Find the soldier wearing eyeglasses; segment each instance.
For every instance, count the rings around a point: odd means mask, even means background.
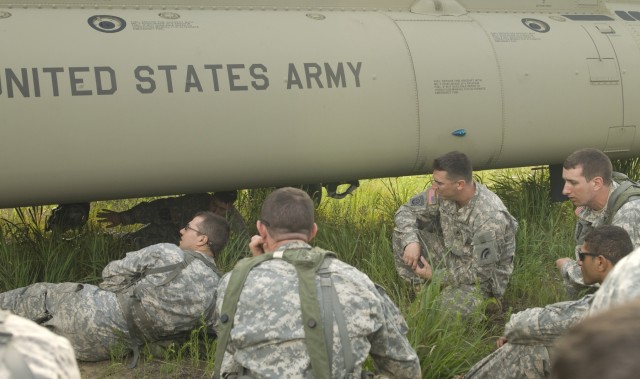
[[[234,205],[237,198],[237,191],[225,191],[212,194],[207,193],[182,195],[182,196],[158,199],[148,202],[143,202],[127,210],[119,212],[110,210],[102,210],[97,215],[99,222],[104,223],[110,228],[121,225],[146,224],[141,228],[124,236],[130,241],[138,248],[158,243],[170,243],[177,244],[181,236],[176,232],[199,211],[210,211],[226,218],[233,233],[237,235],[244,235],[246,228],[243,217]]]
[[[39,283],[0,294],[0,309],[5,309],[43,325],[70,341],[79,360],[96,361],[110,359],[113,348],[129,350],[134,352],[134,361],[139,348],[144,343],[159,342],[165,345],[172,342],[180,342],[189,335],[192,330],[201,326],[204,318],[207,327],[213,332],[213,310],[216,298],[216,290],[221,274],[217,268],[215,259],[228,242],[229,226],[224,218],[211,212],[200,212],[180,230],[181,239],[178,246],[171,244],[156,244],[127,254],[125,258],[111,262],[102,270],[102,281],[99,286],[76,283]]]
[[[578,300],[562,302],[549,305],[543,308],[530,308],[512,315],[506,325],[504,334],[496,342],[498,349],[474,365],[464,377],[465,379],[548,378],[551,372],[551,359],[553,359],[553,346],[558,338],[587,316],[591,304],[594,300],[594,294],[589,294]],[[595,228],[586,236],[578,254],[578,261],[585,283],[590,284],[602,283],[619,261],[633,251],[633,245],[628,233],[619,226],[606,225]]]

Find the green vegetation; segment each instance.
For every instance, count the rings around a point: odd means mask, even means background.
[[[361,182],[361,188],[343,200],[323,199],[318,209],[317,219],[320,229],[315,244],[338,253],[341,259],[357,267],[384,287],[402,311],[410,327],[409,338],[420,356],[425,378],[448,378],[463,373],[474,363],[493,350],[494,344],[510,314],[532,306],[540,306],[563,299],[562,284],[554,264],[556,258],[573,255],[572,235],[575,218],[571,203],[552,203],[548,201],[548,171],[544,169],[510,169],[477,173],[477,178],[498,194],[519,223],[514,274],[502,304],[488,302],[484,310],[464,321],[440,311],[437,300],[440,288],[434,284],[417,293],[396,276],[391,247],[394,213],[398,207],[427,186],[429,176],[369,180]],[[131,207],[136,201],[125,200],[93,203],[90,223],[80,231],[57,235],[43,232],[44,219],[52,207],[37,207],[0,210],[0,278],[0,292],[41,281],[55,282],[70,281],[99,283],[102,268],[110,261],[122,257],[132,248],[119,240],[117,235],[132,229],[124,227],[108,230],[95,222],[95,213],[102,208],[121,210]],[[151,359],[151,347],[146,353],[147,358],[133,374],[122,367],[126,363],[117,353],[100,377],[129,377],[209,377],[213,368],[214,343],[200,331],[194,331],[192,338],[183,345],[165,348],[160,358]],[[268,190],[242,191],[237,205],[252,226],[261,204]],[[219,264],[224,271],[231,269],[237,258],[246,254],[247,249],[241,241],[232,240]]]

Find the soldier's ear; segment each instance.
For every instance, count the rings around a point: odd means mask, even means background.
[[[594,189],[598,190],[604,186],[604,181],[602,177],[597,176],[593,178],[592,181],[594,184]]]
[[[310,241],[316,236],[318,229],[317,225],[318,224],[314,223],[311,232],[310,230],[308,241]]]

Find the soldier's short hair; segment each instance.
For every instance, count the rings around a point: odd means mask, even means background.
[[[447,177],[452,180],[463,180],[468,183],[472,182],[473,171],[471,163],[467,156],[463,153],[458,151],[451,151],[433,160],[433,170],[444,171],[447,173]]]
[[[592,148],[584,148],[574,152],[567,157],[563,165],[563,169],[573,169],[578,167],[582,167],[582,174],[588,182],[589,181],[596,177],[601,177],[605,185],[611,184],[612,180],[612,174],[613,170],[611,161],[608,156],[598,149]]]
[[[595,228],[585,236],[584,241],[588,248],[589,253],[601,255],[608,259],[614,265],[621,259],[633,251],[634,247],[630,237],[626,230],[621,227],[613,225],[604,225]]]
[[[612,308],[605,312],[586,319],[572,328],[557,342],[552,362],[551,379],[636,379],[640,370],[640,325],[638,318],[640,311],[640,299],[635,299],[621,306]]]
[[[289,187],[284,187],[275,190],[267,196],[262,207],[260,220],[267,228],[270,234],[273,236],[289,233],[301,233],[307,235],[311,233],[314,223],[314,205],[312,200],[306,192],[300,189]]]
[[[197,213],[194,217],[199,217],[203,218],[198,227],[199,232],[207,236],[208,240],[207,245],[214,255],[220,253],[224,248],[229,240],[230,228],[228,223],[225,218],[210,211],[202,211]]]

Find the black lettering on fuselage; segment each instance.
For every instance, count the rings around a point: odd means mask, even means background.
[[[234,73],[234,69],[244,69],[245,65],[243,64],[228,64],[227,67],[228,76],[230,89],[232,91],[244,91],[248,90],[248,86],[241,85],[237,85],[236,82],[240,77],[240,75]]]
[[[269,80],[265,73],[267,72],[267,68],[261,64],[252,64],[250,67],[250,74],[255,80],[251,82],[254,89],[259,90],[266,90],[269,85]],[[258,84],[258,80],[262,80],[262,84]],[[262,73],[257,72],[259,69]]]
[[[27,72],[27,68],[21,68],[21,76],[22,80],[19,80],[15,73],[10,69],[5,69],[5,73],[7,90],[7,95],[10,99],[14,97],[14,84],[18,90],[19,90],[23,97],[30,97],[29,86],[29,81]]]
[[[197,88],[198,92],[202,92],[203,91],[202,86],[200,83],[200,81],[196,71],[193,65],[188,65],[187,68],[187,72],[185,88],[185,92],[189,93],[192,88]]]
[[[53,96],[55,97],[59,96],[58,72],[59,73],[65,72],[64,71],[64,69],[60,67],[51,67],[47,68],[42,68],[43,73],[47,73],[50,74],[51,83]]]
[[[84,79],[81,77],[79,77],[80,73],[89,72],[89,67],[69,67],[69,75],[71,92],[72,96],[86,96],[92,94],[91,90],[82,90],[78,87],[84,87]]]
[[[115,72],[111,67],[105,66],[95,67],[96,93],[98,95],[110,95],[116,92],[117,88],[117,83],[116,79]],[[109,75],[108,76],[110,81],[110,86],[107,90],[104,86],[102,73]]]
[[[303,68],[304,80],[301,79],[298,69],[294,63],[289,63],[288,69],[287,90],[295,87],[302,89],[344,88],[351,84],[360,87],[360,74],[362,66],[362,62],[346,62],[351,72],[347,73],[344,66],[344,62],[340,62],[333,64],[325,62],[322,65],[318,63],[304,63]]]
[[[312,88],[312,84],[311,79],[315,79],[316,83],[319,88],[324,88],[320,79],[320,75],[322,74],[322,69],[320,65],[316,63],[305,63],[304,65],[307,87],[308,89]]]
[[[359,78],[361,68],[362,66],[362,62],[357,62],[356,67],[353,66],[351,62],[347,62],[348,65],[352,72],[354,76],[356,87],[360,87],[360,76]]]
[[[336,72],[334,71],[329,63],[325,63],[324,66],[327,78],[327,84],[328,88],[333,88],[333,86],[337,87],[339,86],[346,87],[346,81],[344,67],[341,61],[338,65]]]
[[[148,84],[147,88],[143,87],[143,85],[139,84],[136,85],[136,89],[141,93],[146,94],[153,93],[156,88],[156,84],[154,79],[150,77],[154,74],[154,70],[148,66],[139,66],[135,68],[134,73],[135,77],[139,82]],[[145,73],[149,76],[141,76],[141,73]]]
[[[219,64],[209,64],[204,66],[205,68],[206,69],[211,70],[214,89],[215,93],[219,91],[219,84],[218,73],[217,75],[218,70],[222,69],[223,66]]]
[[[291,89],[293,85],[297,85],[298,89],[303,89],[301,80],[298,73],[294,63],[289,63],[288,68],[287,89]]]
[[[162,66],[158,66],[158,70],[166,71],[165,72],[168,93],[173,93],[173,84],[171,71],[176,70],[177,70],[177,66],[173,65],[160,65]]]

